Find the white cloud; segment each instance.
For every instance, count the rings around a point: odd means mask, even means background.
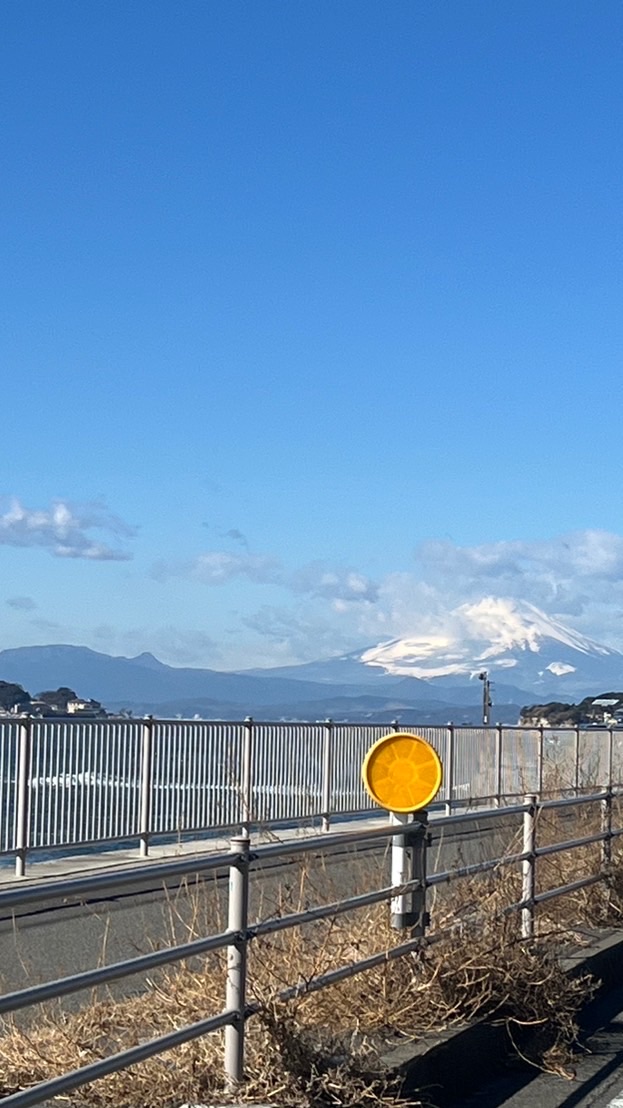
[[[99,561],[128,560],[133,555],[118,545],[113,546],[92,535],[93,531],[115,536],[116,540],[129,538],[135,534],[135,529],[110,513],[102,503],[77,504],[71,505],[65,500],[54,501],[49,509],[28,509],[15,497],[0,517],[0,545],[44,548],[55,557],[80,558]]]
[[[478,604],[486,597],[502,597],[529,602],[587,635],[611,645],[623,646],[623,537],[609,532],[587,529],[536,542],[521,541],[501,542],[471,546],[458,546],[448,541],[423,543],[415,549],[415,567],[412,573],[388,574],[380,584],[378,601],[373,614],[362,612],[362,630],[370,634],[382,626],[387,627],[387,637],[437,632],[449,623],[450,614],[462,605]]]
[[[244,577],[258,584],[281,584],[282,570],[279,561],[269,556],[257,555],[249,553],[234,553],[222,551],[212,551],[200,555],[190,567],[190,575],[208,585],[222,585],[238,577]]]
[[[364,575],[353,569],[342,567],[333,568],[320,561],[315,561],[305,566],[289,577],[289,586],[292,591],[342,603],[374,603],[378,597],[378,586]]]
[[[262,640],[261,653],[258,652],[257,642],[239,643],[236,648],[237,655],[246,659],[246,668],[252,665],[273,666],[285,665],[339,655],[355,648],[361,643],[348,626],[344,627],[320,612],[307,602],[292,608],[265,605],[252,615],[243,619],[244,627]]]
[[[448,541],[423,543],[415,549],[413,571],[389,573],[376,582],[357,569],[316,560],[292,571],[278,558],[246,551],[207,551],[193,562],[177,567],[161,567],[160,576],[182,575],[215,588],[244,577],[257,585],[281,590],[276,604],[262,604],[255,614],[245,614],[241,625],[254,636],[248,641],[237,629],[223,655],[224,667],[233,655],[247,657],[246,664],[283,664],[311,660],[371,646],[395,638],[456,640],[465,635],[465,621],[478,621],[483,633],[511,634],[513,627],[501,617],[513,610],[512,601],[527,601],[567,626],[602,643],[623,649],[623,537],[601,530],[585,530],[534,542],[522,540],[460,546]]]
[[[7,606],[19,611],[33,611],[37,608],[37,604],[32,597],[26,596],[16,596],[5,599]]]
[[[294,571],[288,570],[279,558],[270,555],[256,554],[249,551],[237,552],[215,550],[202,553],[191,563],[158,563],[153,567],[152,574],[157,580],[165,580],[172,576],[189,577],[210,586],[225,585],[237,578],[245,578],[256,584],[275,586],[295,594],[348,604],[374,603],[378,595],[378,586],[360,572],[348,567],[332,566],[322,561],[314,561]]]

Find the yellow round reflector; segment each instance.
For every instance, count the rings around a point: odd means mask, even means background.
[[[363,783],[372,799],[383,808],[398,813],[412,812],[423,808],[432,801],[441,787],[442,779],[442,766],[439,756],[432,746],[419,736],[408,733],[393,733],[383,737],[375,743],[367,753],[362,768]]]

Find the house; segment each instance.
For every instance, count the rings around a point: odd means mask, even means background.
[[[79,698],[68,700],[67,705],[67,713],[71,715],[75,715],[83,717],[94,718],[106,716],[106,713],[102,707],[101,703],[92,699],[87,700]]]

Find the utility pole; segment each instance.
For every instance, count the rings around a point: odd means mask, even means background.
[[[492,705],[491,696],[491,683],[489,679],[487,671],[483,671],[477,676],[483,683],[483,695],[482,708],[483,726],[487,726],[490,722],[489,711]]]

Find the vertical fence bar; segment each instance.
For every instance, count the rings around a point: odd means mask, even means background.
[[[147,857],[149,852],[149,840],[151,828],[151,815],[153,786],[152,777],[153,727],[153,720],[150,716],[143,724],[142,732],[141,779],[141,786],[140,795],[141,799],[139,832],[140,846],[140,857]]]
[[[246,999],[249,881],[250,858],[249,853],[250,841],[248,836],[242,835],[231,840],[231,850],[238,854],[238,860],[229,869],[228,931],[232,933],[232,942],[227,948],[226,1010],[236,1011],[235,1023],[225,1028],[225,1040],[224,1064],[227,1087],[233,1092],[242,1081],[244,1074],[244,1046]]]
[[[497,724],[495,730],[496,734],[495,745],[496,775],[495,807],[500,807],[502,800],[503,766],[503,733],[502,724]]]
[[[604,837],[602,844],[602,866],[607,871],[610,866],[612,858],[612,842],[613,776],[613,752],[614,736],[612,726],[608,731],[607,776],[606,796],[601,802],[601,831]]]
[[[323,745],[322,808],[322,831],[327,833],[330,829],[332,790],[332,767],[333,745],[333,721],[329,719],[324,722]]]
[[[445,811],[446,815],[451,815],[453,806],[454,778],[455,746],[454,724],[450,722],[447,729],[447,757],[445,769],[446,783],[446,796]]]
[[[245,718],[244,725],[245,729],[242,755],[241,780],[240,784],[241,790],[242,826],[241,831],[243,837],[250,837],[253,812],[252,783],[252,768],[254,719],[250,716]]]
[[[542,723],[539,728],[539,734],[537,758],[537,785],[538,795],[541,800],[543,794],[544,774],[544,726]]]
[[[31,734],[31,722],[29,718],[20,724],[17,771],[16,826],[16,850],[15,871],[17,878],[25,875],[27,853],[29,842],[29,786],[30,764]]]
[[[579,792],[580,768],[580,742],[581,734],[579,725],[577,725],[575,729],[574,758],[574,792],[577,796]]]
[[[524,906],[521,911],[521,935],[525,940],[534,937],[534,899],[536,887],[536,858],[535,854],[536,846],[536,827],[537,797],[533,794],[525,796],[524,801],[529,807],[524,813],[523,822],[523,852],[529,855],[522,863],[522,899]]]

